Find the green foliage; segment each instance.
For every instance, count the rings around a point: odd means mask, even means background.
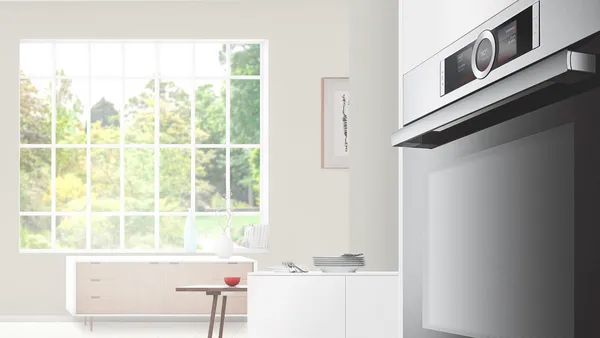
[[[79,215],[56,217],[56,249],[86,249],[86,241],[87,179],[87,156],[90,156],[91,212],[121,211],[121,184],[120,180],[121,154],[119,148],[95,149],[75,148],[60,148],[60,145],[86,145],[88,124],[92,144],[119,144],[122,130],[125,144],[154,144],[157,127],[161,144],[188,144],[192,141],[191,104],[195,101],[195,143],[200,144],[223,144],[226,140],[226,99],[225,81],[200,83],[192,90],[174,81],[158,81],[159,103],[155,102],[155,81],[151,80],[137,93],[128,98],[123,108],[104,98],[93,103],[87,120],[83,99],[73,94],[73,81],[65,79],[56,82],[56,142],[59,146],[56,151],[56,211],[83,212]],[[156,210],[155,193],[159,192],[158,208],[161,212],[187,211],[191,205],[191,193],[195,194],[195,211],[211,211],[218,206],[225,191],[226,173],[226,150],[221,148],[195,148],[196,173],[191,172],[192,150],[183,148],[162,148],[157,155],[152,148],[125,148],[124,153],[124,211],[139,212],[152,212]],[[21,144],[52,144],[52,83],[22,79],[20,88]],[[52,203],[51,177],[52,151],[47,148],[22,148],[21,153],[20,190],[21,211],[50,212]],[[231,80],[231,143],[236,144],[260,144],[260,80]],[[231,187],[234,194],[233,205],[241,209],[258,210],[260,191],[260,149],[234,148],[231,152]],[[125,249],[154,250],[154,216],[125,216]],[[93,249],[118,249],[120,245],[120,216],[91,215],[91,245]],[[51,247],[50,229],[52,219],[48,216],[21,216],[21,248],[38,249]],[[236,75],[260,75],[260,45],[231,45],[231,74]],[[159,230],[160,248],[182,249],[185,216],[161,216]],[[199,233],[204,238],[218,235],[217,217],[198,217],[196,222]],[[232,236],[238,242],[241,238],[244,225],[260,222],[258,216],[234,217]],[[159,174],[160,191],[155,192],[154,175]],[[155,111],[159,108],[159,125],[155,126]],[[155,173],[155,159],[159,155],[159,172]],[[195,178],[196,191],[191,191],[191,177]],[[220,60],[226,61],[223,53]]]

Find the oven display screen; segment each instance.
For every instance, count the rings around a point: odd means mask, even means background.
[[[498,55],[497,60],[498,66],[503,64],[510,60],[517,55],[518,50],[517,47],[517,19],[512,21],[497,30],[498,48]]]
[[[445,59],[445,89],[444,91],[446,94],[476,79],[472,71],[471,60],[474,43],[471,44]]]

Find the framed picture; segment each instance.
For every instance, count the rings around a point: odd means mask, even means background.
[[[349,168],[349,147],[348,120],[350,103],[349,82],[349,78],[337,77],[327,77],[322,79],[322,112],[321,159],[321,167],[325,169],[345,169]]]

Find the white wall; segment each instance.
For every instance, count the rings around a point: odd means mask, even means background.
[[[275,264],[287,259],[308,263],[313,255],[347,253],[349,240],[348,221],[348,172],[338,170],[326,171],[320,169],[320,78],[327,76],[348,76],[348,33],[349,17],[347,0],[315,0],[293,1],[269,0],[246,0],[238,2],[172,3],[58,3],[0,3],[0,97],[2,101],[0,136],[2,163],[0,172],[0,315],[65,315],[65,278],[64,255],[18,254],[19,130],[18,47],[20,38],[229,38],[268,39],[270,43],[270,203],[271,238],[269,254],[249,256],[258,259],[260,268]]]
[[[364,253],[369,270],[398,270],[398,150],[390,146],[390,135],[398,129],[399,29],[399,0],[350,0],[350,66],[351,88],[351,109],[349,117],[349,134],[351,138],[350,163],[350,251]]]

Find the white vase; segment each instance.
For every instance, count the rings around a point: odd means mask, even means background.
[[[197,249],[197,230],[195,226],[194,216],[193,211],[189,209],[184,232],[184,251],[191,253],[195,253]]]
[[[216,255],[220,258],[229,258],[232,256],[234,247],[231,238],[225,233],[224,233],[219,237],[217,238],[215,246],[215,251]]]

